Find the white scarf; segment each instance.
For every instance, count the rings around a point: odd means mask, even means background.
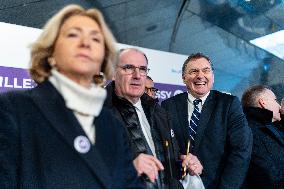
[[[59,73],[54,67],[51,71],[52,75],[49,78],[49,80],[64,98],[67,108],[71,109],[81,125],[82,128],[85,132],[92,144],[95,144],[95,133],[94,118],[98,116],[102,109],[104,101],[106,97],[106,90],[94,84],[89,89],[81,86],[63,75],[63,74]]]
[[[104,88],[96,86],[95,84],[92,84],[91,88],[88,89],[76,83],[60,73],[55,69],[53,68],[51,71],[52,75],[49,78],[49,80],[59,92],[63,97],[65,101],[67,107],[74,111],[85,115],[98,116],[100,113],[102,109],[104,101],[106,97],[106,91]]]

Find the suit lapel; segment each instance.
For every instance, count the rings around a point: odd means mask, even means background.
[[[189,140],[189,136],[188,125],[189,125],[188,118],[188,93],[186,92],[184,93],[182,93],[179,99],[176,104],[176,108],[178,113],[178,117],[180,121],[180,126],[184,140],[185,142]]]
[[[200,118],[199,125],[197,129],[197,133],[195,139],[195,149],[198,149],[200,144],[200,142],[204,135],[204,132],[206,128],[208,125],[209,120],[213,111],[214,111],[214,107],[216,102],[215,101],[214,91],[210,91],[210,93],[205,102],[202,108],[201,116]]]
[[[108,170],[105,165],[103,159],[100,154],[94,146],[91,146],[91,148],[88,152],[84,154],[77,152],[74,146],[74,139],[78,136],[83,136],[87,137],[84,132],[73,113],[73,112],[65,107],[65,103],[62,97],[58,92],[51,84],[50,82],[46,81],[31,91],[32,98],[35,104],[39,107],[40,111],[44,114],[45,118],[51,123],[50,125],[57,131],[72,150],[76,151],[78,155],[85,162],[95,176],[104,187],[105,188],[109,188],[109,181],[110,179]]]

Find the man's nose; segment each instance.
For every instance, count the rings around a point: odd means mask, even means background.
[[[205,75],[204,74],[202,70],[198,70],[198,72],[196,74],[197,77],[201,77]]]
[[[136,67],[134,70],[133,75],[135,78],[140,78],[141,76],[139,68]]]

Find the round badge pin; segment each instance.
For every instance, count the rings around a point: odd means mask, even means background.
[[[174,138],[175,137],[175,133],[174,133],[173,129],[170,130],[171,134],[171,137]]]
[[[90,150],[91,146],[89,139],[85,136],[77,136],[74,140],[74,148],[80,153],[86,153]]]

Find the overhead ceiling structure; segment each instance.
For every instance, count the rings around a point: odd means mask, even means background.
[[[265,51],[251,44],[250,40],[272,33],[279,31],[284,29],[284,0],[142,0],[32,0],[2,0],[0,6],[0,21],[37,28],[41,28],[44,24],[51,16],[65,5],[73,3],[79,4],[85,7],[97,7],[103,12],[109,25],[118,41],[121,43],[165,51],[188,55],[195,52],[202,52],[212,58],[215,70],[215,81],[214,88],[219,90],[233,93],[240,96],[247,87],[254,84],[266,84],[272,86],[279,98],[284,97],[284,61]]]

